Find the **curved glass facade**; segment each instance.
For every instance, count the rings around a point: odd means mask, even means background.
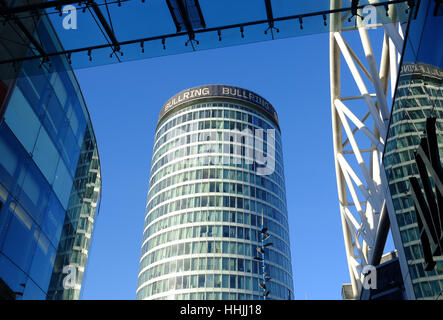
[[[41,72],[39,76],[29,76],[33,69],[39,68],[39,62],[30,61],[23,64],[7,101],[0,101],[6,106],[3,119],[0,118],[0,278],[2,287],[6,286],[14,299],[78,299],[89,247],[101,187],[100,167],[96,142],[88,112],[76,79],[66,60],[60,58],[56,62],[65,67],[66,72],[48,73]],[[41,39],[46,45],[59,46],[58,41],[47,18],[43,17],[37,26]]]
[[[391,221],[391,225],[395,226],[398,231],[393,233],[394,241],[397,237],[397,250],[404,255],[405,264],[402,271],[404,283],[411,288],[408,299],[435,300],[443,298],[443,257],[441,253],[433,257],[437,265],[427,270],[425,261],[424,246],[429,246],[421,240],[421,232],[417,218],[419,214],[414,204],[410,176],[421,180],[415,154],[419,148],[421,139],[426,136],[426,119],[435,118],[438,150],[440,155],[440,163],[443,164],[443,46],[441,41],[436,44],[434,31],[443,29],[443,8],[435,1],[425,0],[420,3],[417,17],[410,21],[406,38],[401,66],[394,99],[383,161],[392,201],[394,217]]]
[[[264,225],[272,237],[272,245],[265,252],[265,271],[272,278],[267,284],[270,299],[289,299],[293,297],[293,286],[283,165],[281,136],[275,111],[266,100],[253,93],[243,89],[220,85],[201,87],[186,90],[173,97],[165,106],[161,112],[155,139],[138,281],[137,299],[262,299],[262,291],[259,286],[262,276],[257,250],[261,245],[261,216],[263,212]]]
[[[416,72],[404,72],[410,64],[405,64],[398,81],[396,98],[393,108],[384,158],[384,163],[389,183],[389,187],[394,207],[403,247],[408,264],[408,270],[413,286],[416,299],[431,298],[437,297],[443,289],[443,257],[436,257],[437,265],[433,270],[425,271],[423,262],[424,258],[414,203],[410,193],[409,176],[419,176],[418,168],[415,162],[415,153],[425,130],[426,117],[433,116],[437,118],[436,124],[438,134],[440,154],[443,155],[443,103],[442,70],[434,66],[420,64]],[[423,70],[431,70],[427,73]]]

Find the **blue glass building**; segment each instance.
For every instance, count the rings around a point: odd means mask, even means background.
[[[0,280],[1,292],[10,294],[1,298],[32,299],[78,299],[85,269],[92,232],[98,205],[101,185],[100,166],[97,146],[90,118],[80,88],[67,60],[62,56],[52,61],[59,64],[57,70],[66,70],[53,73],[45,72],[45,66],[34,60],[21,64],[17,78],[2,82],[0,122]],[[45,48],[61,46],[48,19],[43,16],[37,24],[38,33]]]
[[[443,7],[436,1],[423,0],[420,4],[417,14],[413,16],[408,27],[400,71],[391,114],[390,123],[383,161],[392,201],[393,217],[390,222],[393,227],[393,235],[400,257],[403,262],[402,275],[405,286],[409,291],[408,298],[434,300],[443,298],[443,255],[435,257],[436,265],[430,270],[426,270],[422,243],[409,178],[414,177],[419,178],[419,171],[415,158],[415,154],[419,147],[420,141],[426,134],[425,126],[427,118],[436,117],[436,130],[440,161],[443,165],[443,43],[435,33],[443,29]]]
[[[213,300],[262,299],[264,293],[259,284],[263,283],[263,270],[271,278],[265,283],[270,299],[291,299],[293,295],[293,285],[282,151],[282,140],[276,112],[270,103],[255,93],[236,87],[220,85],[208,85],[182,91],[167,101],[160,114],[155,138],[138,282],[137,299],[204,299]],[[262,214],[264,225],[271,236],[270,240],[273,245],[266,248],[264,270],[260,260]]]

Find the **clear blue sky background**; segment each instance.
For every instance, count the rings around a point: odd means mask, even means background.
[[[340,291],[342,283],[349,282],[338,203],[333,155],[329,90],[329,33],[310,36],[259,43],[97,67],[76,71],[95,128],[101,160],[103,184],[101,208],[96,224],[84,284],[83,299],[135,299],[147,190],[155,128],[160,109],[166,100],[183,89],[199,85],[220,83],[243,87],[256,92],[270,101],[278,111],[282,131],[295,295],[295,299],[341,299]]]

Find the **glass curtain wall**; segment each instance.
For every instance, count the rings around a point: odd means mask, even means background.
[[[415,155],[421,139],[425,134],[425,128],[426,118],[435,117],[440,159],[443,163],[443,43],[438,36],[443,27],[443,6],[436,1],[421,1],[417,16],[412,19],[409,25],[393,107],[385,152],[383,161],[395,211],[396,222],[400,232],[399,236],[403,247],[408,266],[407,274],[403,275],[404,279],[411,281],[414,293],[416,299],[442,299],[443,285],[443,256],[436,257],[436,265],[433,270],[425,271],[423,253],[417,221],[417,214],[414,207],[409,180],[410,175],[419,178],[418,169],[415,160]]]
[[[100,188],[100,167],[98,159],[97,146],[88,112],[76,79],[65,59],[59,57],[57,62],[65,68],[66,72],[48,73],[41,69],[38,76],[29,76],[37,69],[41,67],[36,61],[25,62],[22,66],[4,114],[4,118],[0,120],[0,279],[13,292],[16,299],[78,298],[78,294],[68,295],[48,294],[50,282],[53,277],[55,262],[68,253],[79,251],[82,245],[82,253],[87,255]],[[37,26],[40,37],[45,46],[60,46],[48,18],[42,17]],[[84,230],[84,238],[78,243],[63,240],[83,232],[79,230]],[[82,268],[78,273],[77,290],[81,284]],[[81,221],[85,217],[89,217],[89,221]]]
[[[272,279],[267,285],[271,299],[287,299],[293,297],[293,288],[283,165],[281,135],[277,124],[268,117],[245,104],[215,98],[205,103],[194,103],[178,110],[161,120],[158,125],[155,139],[138,283],[137,299],[261,299],[262,291],[258,284],[263,280],[259,261],[253,258],[259,256],[261,213],[264,217],[264,224],[272,235],[273,246],[266,250],[266,272]],[[275,129],[275,150],[267,150],[268,155],[275,154],[275,170],[270,175],[257,175],[256,165],[236,160],[234,154],[246,155],[248,151],[244,140],[237,142],[232,135],[235,130],[239,132],[248,129],[252,131],[260,129]],[[265,133],[262,138],[266,149],[268,138]]]

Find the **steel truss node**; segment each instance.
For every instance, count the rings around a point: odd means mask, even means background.
[[[390,108],[388,101],[388,88],[390,83],[392,99],[396,83],[400,55],[403,45],[403,32],[400,24],[376,25],[376,28],[383,28],[384,35],[382,41],[381,62],[377,65],[367,26],[361,26],[350,30],[330,33],[330,66],[331,108],[334,155],[340,211],[348,266],[350,274],[353,299],[359,299],[362,290],[365,266],[379,264],[390,226],[387,208],[391,208],[389,189],[381,162],[389,124]],[[345,34],[359,36],[363,50],[360,58],[345,39]],[[352,81],[342,81],[340,62],[342,57],[352,76]],[[356,87],[359,91],[353,96],[342,96],[342,85],[348,90]],[[342,16],[334,15],[335,23],[340,23]],[[403,251],[397,247],[401,260]],[[395,245],[399,241],[394,239]]]

